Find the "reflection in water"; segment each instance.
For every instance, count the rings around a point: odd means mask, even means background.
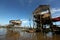
[[[7,31],[6,29],[0,28],[0,35],[5,35]]]
[[[53,35],[52,32],[44,33],[40,32],[36,33],[29,33],[21,31],[21,29],[19,28],[15,28],[14,30],[5,28],[0,28],[0,40],[60,40],[60,35]]]
[[[7,31],[6,29],[2,28],[0,28],[0,40],[5,40],[5,35]]]
[[[46,36],[52,38],[53,34],[52,36],[52,32],[49,32],[45,35],[48,35]]]
[[[7,29],[6,40],[18,40],[20,35],[18,31],[15,31],[11,29]]]
[[[9,33],[11,34],[7,34],[6,37],[7,40],[17,40],[18,38],[17,39],[18,35],[17,33]]]

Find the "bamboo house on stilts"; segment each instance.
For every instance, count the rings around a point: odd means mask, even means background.
[[[38,8],[37,7],[33,13],[33,25],[36,29],[36,31],[43,31],[45,27],[46,28],[48,25],[51,30],[51,28],[53,24],[52,25],[51,13],[49,7],[50,9],[49,5],[40,5]]]

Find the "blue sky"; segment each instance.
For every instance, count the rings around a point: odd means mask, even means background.
[[[10,22],[8,21],[12,19],[13,20],[19,19],[23,21],[22,25],[25,26],[23,25],[27,25],[28,27],[29,23],[29,19],[33,20],[32,19],[32,14],[33,12],[38,6],[44,4],[42,5],[47,4],[51,5],[50,6],[51,11],[52,15],[52,17],[59,17],[60,15],[60,0],[0,0],[0,24],[5,25],[3,24],[8,24]],[[31,20],[31,22],[32,22],[32,21]],[[58,24],[59,24],[59,23],[58,22]]]

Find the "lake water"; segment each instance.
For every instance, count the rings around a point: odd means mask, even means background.
[[[22,31],[21,30],[20,28],[16,28],[12,30],[13,29],[4,28],[0,28],[0,40],[60,40],[60,34],[58,35],[54,34],[53,36],[52,32],[44,33],[40,32],[36,33],[30,33]]]

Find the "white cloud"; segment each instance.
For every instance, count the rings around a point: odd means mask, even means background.
[[[60,12],[60,8],[54,8],[50,9],[50,10],[52,14],[58,12]],[[50,12],[47,10],[42,12],[41,13],[42,14],[44,14]],[[39,14],[40,14],[40,13],[39,13]]]
[[[21,27],[22,26],[28,26],[29,24],[29,20],[27,19],[21,19],[22,23]]]
[[[52,16],[52,18],[59,17],[60,17],[60,8],[53,8],[51,9],[50,9]]]
[[[24,21],[21,22],[23,23],[28,23],[29,21],[28,20],[24,20]]]
[[[21,19],[22,23],[28,23],[30,21],[27,19]]]
[[[60,12],[60,8],[53,8],[50,10],[51,12],[52,13]]]
[[[21,19],[22,23],[21,27],[22,26],[31,26],[29,25],[33,26],[33,21],[31,19],[29,22],[29,19]]]

